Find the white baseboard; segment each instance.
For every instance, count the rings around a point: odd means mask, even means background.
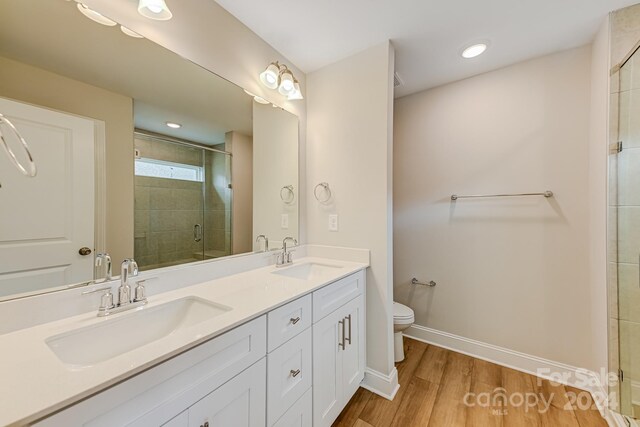
[[[390,375],[386,375],[370,368],[366,368],[364,378],[360,386],[366,389],[389,400],[393,400],[400,386],[398,382],[398,376],[397,369],[394,367]]]
[[[604,387],[600,378],[595,372],[508,349],[418,325],[413,325],[403,334],[407,337],[431,344],[520,371],[588,391],[595,396],[600,411],[604,418],[608,418],[610,411],[602,404],[603,400],[597,396],[604,397],[608,396],[606,387]]]

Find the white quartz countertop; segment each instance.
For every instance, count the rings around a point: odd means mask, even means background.
[[[341,266],[330,273],[306,280],[274,274],[275,267],[270,266],[224,277],[152,296],[146,306],[136,310],[143,310],[177,299],[193,296],[233,308],[228,312],[185,329],[179,330],[165,337],[92,366],[76,368],[63,364],[45,342],[47,338],[83,327],[108,322],[119,317],[132,315],[133,311],[127,311],[104,318],[98,318],[95,311],[9,333],[0,336],[0,425],[23,425],[41,418],[119,382],[278,307],[348,275],[368,267],[368,264],[321,258],[307,257],[296,261],[292,266],[312,262]]]

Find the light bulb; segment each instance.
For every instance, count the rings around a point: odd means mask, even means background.
[[[78,3],[77,6],[78,10],[86,17],[100,24],[107,26],[113,26],[117,25],[117,23],[105,17],[101,14],[89,8],[82,3]]]
[[[278,64],[274,62],[269,65],[260,75],[260,80],[264,85],[270,89],[276,89],[278,86],[278,80],[279,68]]]
[[[182,127],[182,125],[178,123],[172,122],[166,122],[166,125],[171,128],[176,129],[178,129]]]
[[[293,77],[290,71],[286,70],[281,73],[280,80],[280,84],[278,88],[279,93],[283,95],[289,95],[294,89],[294,82]]]
[[[138,7],[138,12],[143,16],[150,19],[159,20],[168,20],[172,18],[172,13],[169,9],[164,0],[139,0]]]

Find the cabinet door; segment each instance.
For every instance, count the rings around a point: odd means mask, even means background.
[[[337,310],[313,325],[313,413],[314,427],[330,426],[337,417],[343,408],[342,401],[342,373],[341,346],[343,338],[342,332],[341,311]]]
[[[266,422],[266,362],[263,358],[231,380],[189,408],[189,427],[203,427],[207,422],[210,427],[220,426],[247,427],[264,427]]]
[[[339,310],[345,321],[345,349],[341,352],[342,364],[343,400],[345,405],[355,393],[364,377],[365,361],[364,297],[360,296],[350,302],[345,306]]]

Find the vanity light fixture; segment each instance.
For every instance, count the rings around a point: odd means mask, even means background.
[[[164,21],[169,20],[173,17],[172,13],[166,4],[164,0],[139,0],[138,7],[138,12],[143,16],[150,19]]]
[[[288,97],[288,100],[296,100],[303,99],[300,89],[300,86],[292,71],[285,65],[281,64],[276,60],[268,65],[266,69],[260,74],[260,82],[268,88],[273,90],[277,89],[280,94]]]
[[[461,54],[463,58],[468,59],[474,58],[480,55],[486,51],[488,46],[486,43],[478,43],[467,47],[463,50]]]
[[[107,18],[101,14],[89,8],[81,3],[77,3],[77,7],[80,12],[86,17],[100,24],[107,26],[113,26],[117,25],[117,23]]]
[[[173,129],[178,129],[182,127],[182,125],[178,123],[170,122],[166,122],[166,126],[167,126]]]
[[[296,78],[295,80],[294,78],[294,89],[289,94],[287,99],[290,100],[300,100],[304,99],[303,95],[302,95],[299,83]]]
[[[264,85],[270,89],[274,89],[278,88],[278,83],[280,70],[280,66],[277,61],[271,63],[260,75],[260,80]]]
[[[122,32],[128,36],[135,38],[144,38],[144,37],[137,33],[133,31],[128,28],[121,25],[120,28]]]

